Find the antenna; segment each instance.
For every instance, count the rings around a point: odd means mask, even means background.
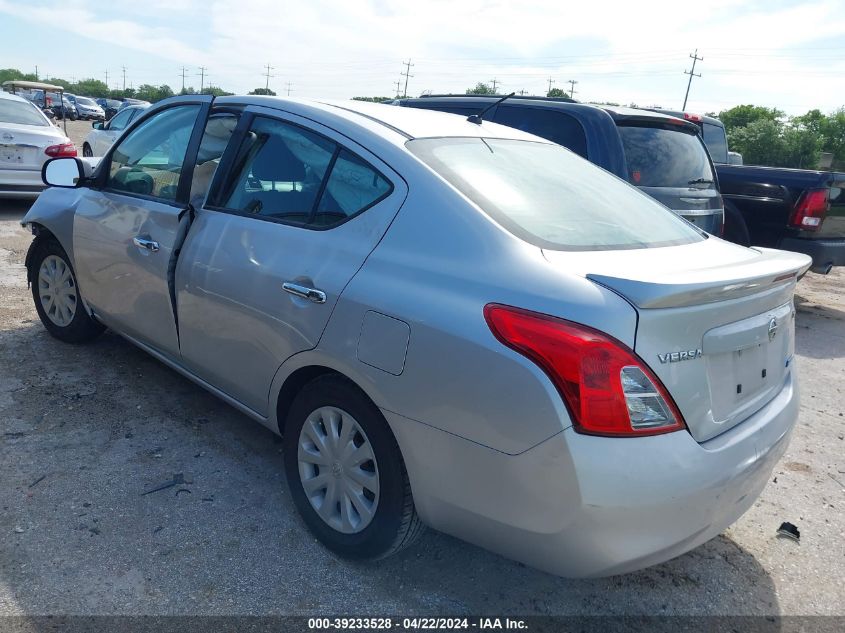
[[[470,115],[467,119],[467,121],[480,125],[482,123],[483,117],[487,112],[507,99],[514,96],[516,92],[513,92],[497,100],[477,114]]]

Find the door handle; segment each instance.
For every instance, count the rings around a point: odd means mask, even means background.
[[[293,295],[310,300],[311,301],[318,304],[322,304],[326,302],[326,294],[322,291],[295,283],[291,282],[284,282],[282,286],[283,290]]]
[[[152,252],[158,252],[160,248],[159,243],[153,240],[144,237],[136,236],[133,240],[134,245]]]

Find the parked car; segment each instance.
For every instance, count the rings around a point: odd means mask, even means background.
[[[53,92],[47,92],[47,98],[51,108],[56,118],[61,119],[77,120],[79,116],[78,112],[74,104],[64,94],[60,97],[59,93]]]
[[[36,197],[44,188],[41,176],[42,165],[51,157],[68,156],[76,156],[76,150],[70,139],[54,126],[38,107],[26,99],[0,91],[0,197]]]
[[[680,215],[709,233],[721,235],[725,216],[716,173],[705,147],[697,136],[698,128],[692,123],[646,110],[577,103],[568,100],[512,96],[495,106],[500,97],[490,97],[437,95],[398,101],[401,106],[429,109],[469,116],[493,106],[484,118],[537,135],[562,145],[610,172],[630,182]]]
[[[103,156],[106,152],[133,120],[142,114],[149,106],[141,105],[134,105],[121,110],[114,116],[106,122],[96,121],[92,123],[93,130],[87,135],[82,147],[83,157]]]
[[[718,119],[691,113],[661,110],[696,123],[715,162],[725,206],[726,219],[725,238],[739,244],[772,247],[806,254],[812,257],[814,272],[826,274],[835,266],[845,266],[845,173],[831,170],[805,170],[745,165],[731,158],[724,126]]]
[[[122,100],[120,107],[119,105],[118,111],[127,108],[131,106],[140,105],[148,107],[151,104],[148,101],[130,98],[126,98]]]
[[[361,103],[193,95],[163,100],[143,113],[99,162],[56,158],[43,171],[49,187],[21,221],[36,234],[25,260],[36,309],[47,331],[60,340],[81,343],[111,329],[283,437],[284,466],[292,500],[316,538],[341,556],[378,559],[410,544],[425,524],[554,573],[576,576],[612,575],[668,560],[718,535],[754,503],[786,449],[799,407],[793,360],[795,283],[811,262],[805,255],[741,247],[707,235],[636,188],[558,145],[509,127],[410,108]]]
[[[96,103],[103,109],[106,122],[110,120],[118,110],[123,103],[119,100],[103,98],[97,98]]]
[[[86,97],[66,94],[66,96],[73,104],[77,111],[79,118],[85,120],[105,120],[105,115],[103,109],[92,99]]]

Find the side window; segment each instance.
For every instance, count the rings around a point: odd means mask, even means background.
[[[108,127],[109,130],[116,131],[120,131],[126,128],[130,120],[133,110],[125,110],[114,115],[110,121]]]
[[[188,144],[200,109],[197,105],[173,107],[157,113],[130,132],[115,148],[112,154],[106,188],[113,190],[161,198],[165,200],[175,199]]]
[[[239,152],[242,157],[235,166],[229,182],[219,199],[219,206],[244,213],[320,228],[334,226],[363,211],[387,196],[393,188],[391,183],[364,160],[325,137],[295,125],[261,117],[256,117]]]
[[[381,174],[361,159],[344,149],[340,151],[333,166],[312,223],[318,226],[328,226],[344,220],[370,207],[390,193],[392,186]]]
[[[583,157],[587,158],[587,145],[585,132],[580,123],[573,117],[558,110],[550,109],[502,105],[497,110],[494,121],[541,137],[568,148]]]
[[[196,207],[202,205],[222,156],[237,125],[239,117],[232,113],[219,113],[211,115],[208,120],[199,146],[196,165],[193,172],[190,193],[190,201]]]

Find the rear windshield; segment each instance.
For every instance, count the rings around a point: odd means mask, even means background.
[[[49,122],[30,102],[23,102],[11,99],[0,98],[0,122],[7,123],[37,126],[50,126]]]
[[[692,184],[711,184],[715,181],[705,148],[697,135],[674,130],[655,127],[619,126],[619,132],[626,156],[628,180],[635,185],[645,187],[664,187],[687,188]]]
[[[700,232],[648,196],[614,176],[558,145],[518,140],[467,138],[414,139],[406,143],[408,149],[514,235],[537,246],[558,250],[590,250],[635,249],[691,243],[705,239]]]

